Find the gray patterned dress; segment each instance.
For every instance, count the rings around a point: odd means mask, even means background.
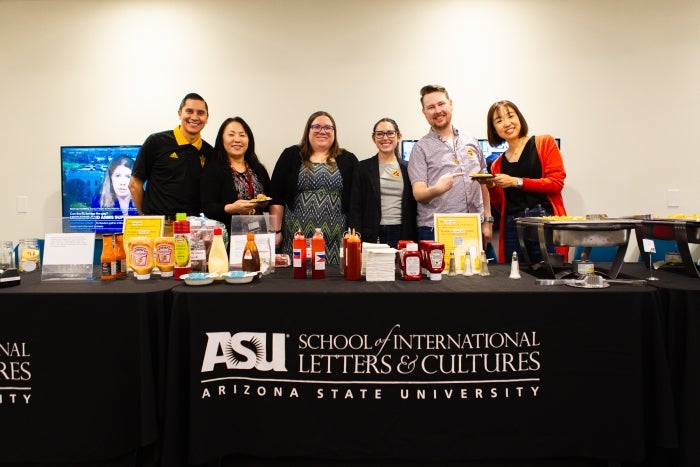
[[[300,169],[298,180],[298,192],[295,199],[295,210],[285,209],[283,223],[285,230],[281,247],[283,253],[291,254],[292,248],[292,241],[297,229],[301,229],[306,238],[310,238],[317,227],[321,228],[324,236],[326,247],[326,263],[335,265],[339,265],[339,250],[346,227],[346,215],[342,212],[341,201],[343,182],[341,174],[337,167],[332,168],[326,163],[312,163],[311,171],[303,164]]]

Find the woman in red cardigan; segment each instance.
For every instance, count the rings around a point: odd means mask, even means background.
[[[500,263],[511,261],[513,251],[518,252],[518,257],[522,258],[515,221],[517,217],[562,216],[566,213],[561,193],[566,175],[561,154],[554,138],[550,135],[528,136],[528,125],[523,115],[515,104],[507,100],[501,100],[491,105],[487,115],[487,136],[490,145],[496,147],[504,142],[508,142],[508,149],[492,163],[491,171],[496,177],[479,181],[489,186],[491,197],[491,204],[500,212],[498,258]],[[537,242],[526,242],[529,258],[534,263],[543,259]],[[568,248],[560,248],[556,251],[563,254],[566,261]]]

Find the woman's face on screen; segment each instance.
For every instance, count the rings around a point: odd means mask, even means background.
[[[113,187],[115,194],[119,197],[130,196],[129,185],[132,170],[128,167],[124,165],[119,165],[121,166],[116,167],[111,176],[112,187]]]

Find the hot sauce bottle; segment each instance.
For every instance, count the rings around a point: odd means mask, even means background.
[[[306,266],[306,239],[300,229],[298,229],[293,239],[293,250],[292,254],[293,270],[293,277],[296,279],[304,279],[307,277]]]
[[[312,279],[321,279],[325,278],[326,255],[325,248],[325,240],[321,229],[317,227],[311,240],[312,256]]]
[[[123,278],[127,276],[126,252],[124,248],[123,233],[116,233],[115,236],[114,246],[114,250],[116,261],[116,278]]]
[[[346,244],[346,271],[345,276],[347,280],[357,281],[361,279],[361,269],[362,261],[361,242],[360,237],[353,232],[352,234],[348,236]]]
[[[113,246],[113,235],[109,234],[103,234],[103,244],[101,256],[101,280],[112,280],[116,279],[116,258]]]

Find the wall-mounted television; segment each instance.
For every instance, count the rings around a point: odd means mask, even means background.
[[[494,160],[508,149],[508,145],[506,141],[499,146],[493,147],[489,144],[487,139],[479,139],[479,145],[489,167]],[[402,157],[405,161],[409,161],[411,150],[418,140],[401,140],[401,151]],[[561,143],[560,138],[555,138],[557,145],[561,150]]]
[[[128,188],[132,168],[140,147],[139,145],[102,145],[100,146],[61,146],[60,157],[62,180],[62,212],[64,232],[84,232],[107,233],[122,232],[124,216],[139,214],[133,204]]]
[[[401,151],[402,159],[406,161],[408,161],[410,157],[411,151],[418,140],[405,140],[405,139],[401,141]]]
[[[509,143],[505,142],[498,146],[494,147],[490,145],[487,139],[479,139],[479,144],[483,155],[486,160],[488,167],[490,167],[493,161],[499,156],[505,152],[508,148],[508,144]],[[555,138],[556,143],[561,150],[561,143],[560,138]]]

